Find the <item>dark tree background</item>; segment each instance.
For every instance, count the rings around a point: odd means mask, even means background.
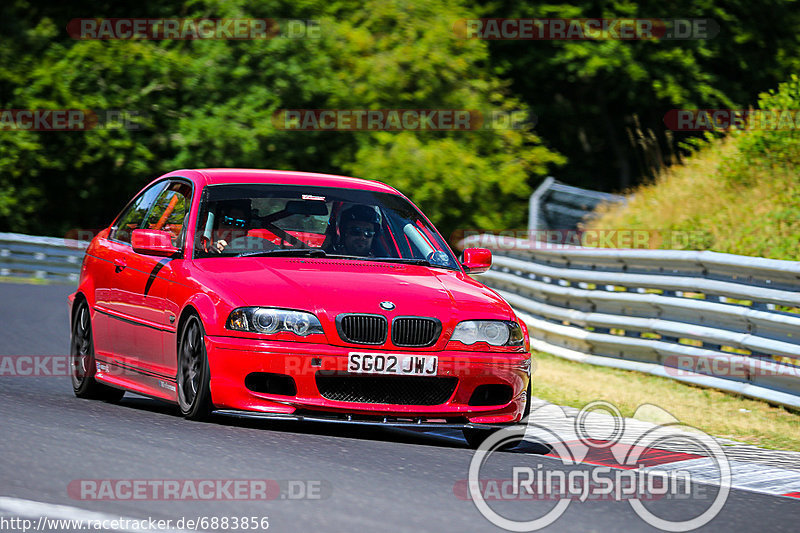
[[[799,69],[800,10],[789,0],[755,3],[743,1],[683,0],[640,6],[632,1],[584,1],[533,5],[511,0],[353,1],[171,1],[71,2],[8,0],[0,10],[0,109],[58,109],[127,110],[133,112],[139,129],[101,128],[83,132],[0,131],[0,231],[63,235],[73,228],[98,228],[107,224],[130,196],[155,176],[176,168],[229,167],[277,168],[342,173],[390,182],[418,203],[446,235],[458,229],[525,227],[528,195],[548,173],[570,184],[617,192],[646,179],[680,149],[681,138],[670,136],[663,123],[664,113],[675,108],[748,107],[760,92],[774,87]],[[714,39],[677,41],[490,41],[458,39],[453,30],[456,20],[479,17],[670,17],[715,19],[721,30]],[[241,41],[100,41],[71,39],[65,28],[71,19],[87,17],[174,17],[319,19],[320,38]],[[280,109],[477,109],[485,112],[525,110],[539,117],[535,128],[437,132],[297,132],[275,128],[272,116]]]

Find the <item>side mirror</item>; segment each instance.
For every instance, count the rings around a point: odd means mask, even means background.
[[[481,248],[468,248],[463,251],[461,262],[462,265],[468,274],[475,274],[485,272],[490,269],[492,262],[492,254],[489,249]]]
[[[137,229],[132,232],[131,243],[134,251],[141,254],[163,257],[169,257],[179,252],[179,249],[172,245],[172,234],[166,231],[156,230]]]

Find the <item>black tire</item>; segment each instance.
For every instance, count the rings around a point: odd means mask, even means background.
[[[120,401],[124,395],[125,391],[99,383],[94,377],[96,370],[96,364],[94,355],[93,338],[89,308],[86,302],[82,301],[78,305],[75,313],[71,330],[70,351],[71,378],[74,394],[80,398],[102,400],[112,403]]]
[[[482,443],[498,430],[494,429],[488,430],[472,428],[464,428],[462,431],[465,439],[469,447],[476,450]],[[521,421],[516,424],[510,424],[511,426],[519,424],[527,424],[527,420],[530,414],[531,407],[532,379],[529,379],[529,383],[526,392],[526,402],[522,416]],[[512,440],[500,447],[500,450],[508,450],[516,447],[525,439],[521,438]]]
[[[182,416],[190,420],[203,420],[211,413],[210,374],[204,340],[204,330],[201,320],[193,314],[186,321],[181,329],[178,353],[178,361],[177,384],[179,405]]]

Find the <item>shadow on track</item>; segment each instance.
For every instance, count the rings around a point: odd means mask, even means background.
[[[304,434],[377,441],[385,441],[418,445],[469,449],[460,430],[447,428],[437,429],[410,429],[387,426],[372,426],[352,425],[311,421],[292,421],[248,419],[216,414],[212,414],[205,423],[221,427],[230,427],[298,434]],[[117,406],[176,418],[175,423],[198,423],[184,421],[177,407],[162,401],[128,393]],[[543,455],[552,450],[536,442],[525,441],[511,450],[504,450],[504,453],[513,453]]]

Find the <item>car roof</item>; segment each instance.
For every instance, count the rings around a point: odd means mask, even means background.
[[[208,168],[204,169],[185,169],[172,172],[163,177],[173,177],[177,176],[194,177],[205,185],[255,183],[305,185],[311,186],[338,187],[368,190],[398,194],[396,189],[378,181],[342,176],[318,173],[278,170],[223,168]]]

